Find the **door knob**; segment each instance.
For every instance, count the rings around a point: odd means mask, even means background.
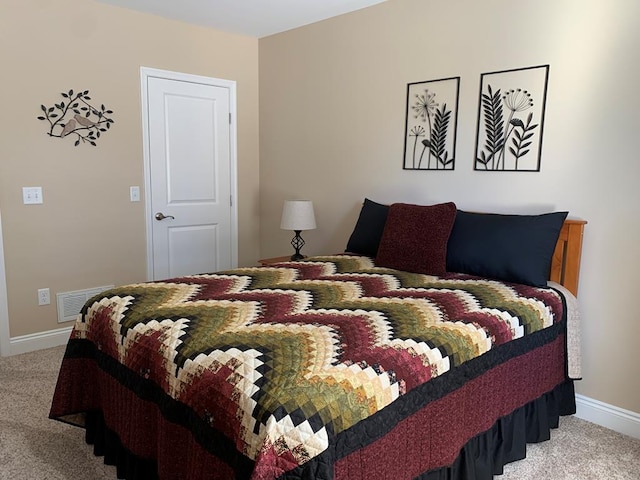
[[[175,217],[170,215],[165,216],[162,212],[159,212],[155,214],[155,219],[159,221],[163,220],[167,218],[175,219]]]

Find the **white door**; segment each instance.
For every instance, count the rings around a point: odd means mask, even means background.
[[[8,356],[10,352],[10,334],[9,327],[8,306],[4,257],[1,215],[0,217],[0,356]]]
[[[235,102],[234,82],[143,68],[143,114],[146,118],[147,177],[147,222],[149,278],[155,280],[232,268],[237,266],[237,224],[235,202],[235,138],[232,118]]]

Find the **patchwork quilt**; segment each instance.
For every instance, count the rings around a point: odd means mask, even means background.
[[[351,255],[313,257],[300,261],[124,286],[105,291],[86,304],[72,332],[67,357],[74,351],[94,352],[104,365],[118,364],[118,369],[108,368],[126,388],[134,383],[144,385],[146,397],[166,411],[178,405],[190,415],[174,415],[172,420],[190,429],[196,422],[200,437],[215,434],[247,459],[252,479],[276,479],[291,471],[303,472],[306,467],[320,474],[299,478],[332,478],[331,453],[341,435],[375,413],[392,411],[395,402],[435,378],[444,377],[457,367],[475,361],[503,344],[520,341],[564,320],[562,296],[553,289],[510,284],[458,274],[437,277],[376,267],[370,258]],[[80,387],[70,387],[60,380],[55,394],[52,417],[62,418],[90,408],[78,400],[67,400]],[[64,359],[61,378],[71,358]],[[91,397],[92,409],[100,402]]]

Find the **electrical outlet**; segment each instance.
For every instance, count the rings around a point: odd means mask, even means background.
[[[43,305],[49,305],[50,303],[50,292],[49,288],[41,288],[43,289],[38,289],[38,305],[42,306]]]

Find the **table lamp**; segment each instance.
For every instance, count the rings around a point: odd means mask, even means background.
[[[280,229],[292,230],[296,233],[291,241],[291,245],[295,248],[295,253],[291,257],[292,261],[300,260],[305,257],[299,251],[305,243],[300,234],[302,230],[311,230],[316,228],[316,224],[312,200],[288,200],[284,202]]]

